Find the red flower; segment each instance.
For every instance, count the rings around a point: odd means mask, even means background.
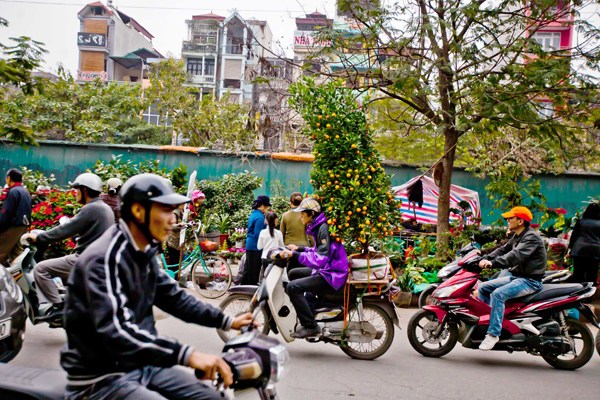
[[[63,211],[63,208],[59,207],[55,207],[54,210],[55,212],[60,213]]]
[[[49,206],[45,209],[44,214],[48,216],[53,214],[53,211],[51,206]]]
[[[530,228],[536,229],[540,227],[540,224],[534,223],[533,222],[530,226],[532,227]]]
[[[557,208],[553,210],[555,211],[553,212],[555,212],[560,215],[566,215],[567,213],[567,211],[563,208]]]

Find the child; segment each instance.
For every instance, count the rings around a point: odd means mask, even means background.
[[[260,232],[257,244],[257,248],[262,251],[262,266],[260,274],[260,280],[262,280],[265,269],[269,263],[267,256],[269,250],[285,246],[282,232],[275,227],[279,225],[278,217],[276,213],[270,210],[266,215],[267,228],[264,229]]]

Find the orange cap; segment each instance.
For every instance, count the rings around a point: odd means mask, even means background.
[[[508,218],[515,217],[519,218],[528,222],[532,222],[533,216],[531,212],[528,208],[522,206],[518,206],[513,208],[509,211],[505,213],[501,214],[504,219]]]

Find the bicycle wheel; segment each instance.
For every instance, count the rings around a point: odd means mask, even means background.
[[[195,261],[192,267],[190,280],[191,280],[196,291],[203,297],[212,299],[220,297],[228,290],[231,285],[232,279],[232,274],[231,269],[226,260],[221,257],[213,255],[208,255],[203,257],[204,263],[199,259]]]

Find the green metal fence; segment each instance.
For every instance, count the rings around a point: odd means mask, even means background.
[[[65,185],[77,175],[92,167],[97,160],[109,162],[113,155],[122,155],[123,159],[129,159],[136,163],[148,160],[159,160],[161,165],[167,168],[174,168],[180,163],[197,172],[197,179],[218,179],[224,174],[246,170],[255,171],[258,176],[264,179],[263,187],[257,190],[257,194],[270,194],[270,183],[278,180],[287,188],[309,192],[313,190],[309,182],[310,163],[306,162],[274,160],[267,155],[248,153],[240,155],[232,155],[208,151],[202,151],[197,154],[185,151],[164,149],[152,146],[136,145],[113,145],[79,144],[63,142],[41,142],[39,147],[31,147],[25,148],[10,144],[0,145],[0,172],[5,173],[9,168],[24,166],[28,168],[54,174],[58,184]],[[591,196],[600,196],[600,174],[564,174],[557,176],[549,175],[534,176],[542,183],[542,191],[547,198],[548,207],[564,207],[570,214],[583,206],[583,202]],[[490,223],[499,217],[499,209],[491,216],[492,205],[485,193],[485,186],[490,181],[478,178],[464,170],[456,169],[453,175],[453,184],[463,186],[479,192],[484,223]],[[422,172],[413,167],[387,165],[384,169],[392,175],[392,185],[400,185]],[[291,185],[300,181],[300,188]]]

